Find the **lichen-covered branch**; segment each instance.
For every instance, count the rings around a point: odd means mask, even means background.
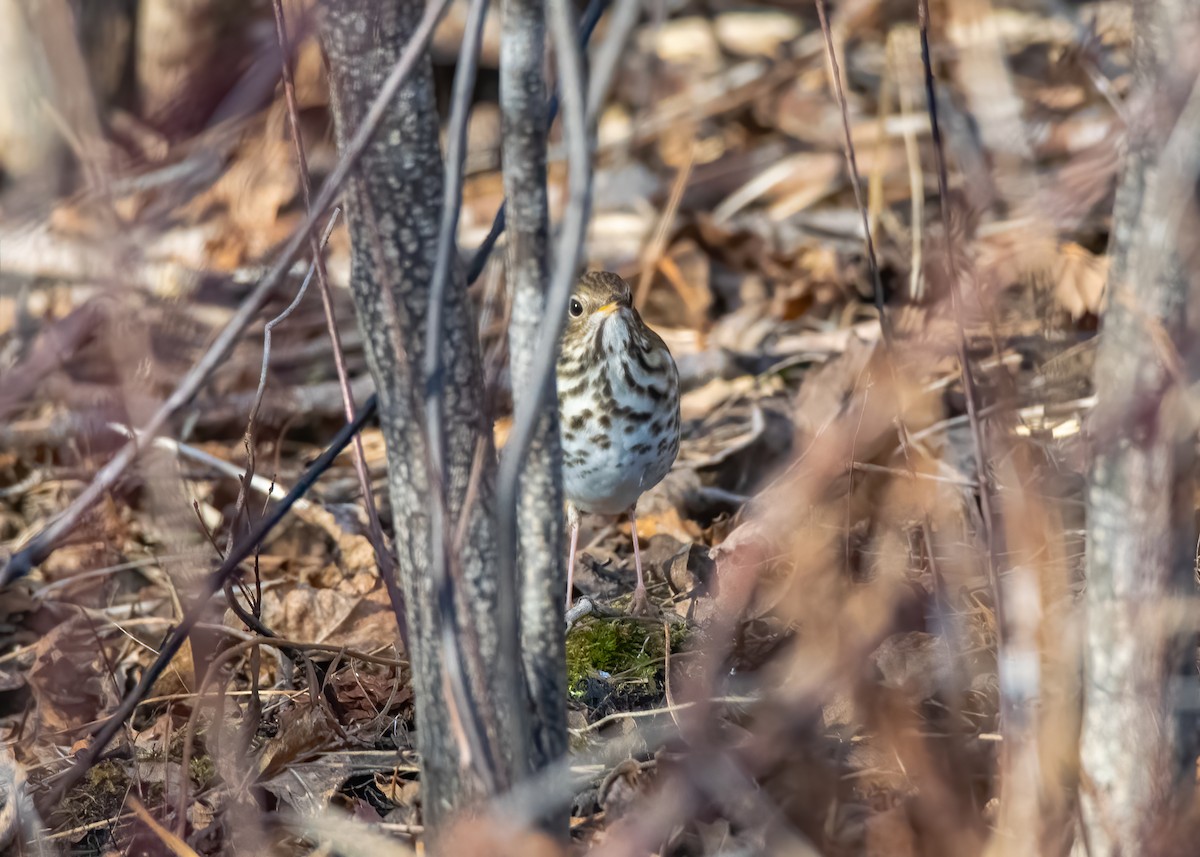
[[[546,183],[546,139],[548,120],[544,66],[545,25],[541,0],[503,0],[502,9],[501,89],[503,181],[508,206],[507,279],[512,299],[509,339],[514,406],[519,407],[535,391],[529,390],[531,364],[546,320],[546,290],[549,278],[548,241],[549,222]],[[561,756],[566,751],[564,631],[560,609],[565,584],[560,441],[555,395],[545,396],[520,482],[516,515],[522,660],[537,725],[534,743],[535,765],[539,768]]]
[[[494,572],[493,461],[474,318],[460,273],[447,284],[441,336],[445,384],[444,489],[450,526],[466,515],[457,568],[454,610],[460,627],[469,627],[478,644],[478,656],[464,663],[479,711],[454,710],[448,700],[436,588],[430,574],[430,487],[420,397],[425,328],[442,206],[443,167],[438,142],[438,119],[428,59],[401,90],[347,185],[346,200],[352,239],[352,289],[369,366],[377,384],[382,431],[388,448],[389,485],[398,553],[398,573],[407,603],[417,716],[417,742],[422,758],[423,804],[427,823],[435,827],[485,789],[481,778],[464,768],[463,718],[477,716],[487,726],[489,760],[470,759],[473,768],[494,764],[501,787],[514,781],[525,760],[517,758],[523,713],[496,704],[520,677],[516,665],[497,656],[497,587]],[[322,5],[322,32],[330,69],[331,94],[339,146],[343,146],[363,119],[364,111],[423,16],[420,0],[332,0]],[[483,455],[473,492],[467,490],[478,449]]]

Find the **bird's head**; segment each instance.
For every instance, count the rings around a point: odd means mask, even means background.
[[[628,283],[614,273],[593,271],[582,275],[568,303],[567,336],[583,334],[587,331],[593,331],[600,327],[607,318],[617,315],[628,319],[637,316],[632,307],[632,293]]]

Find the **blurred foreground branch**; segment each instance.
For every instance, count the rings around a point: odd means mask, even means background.
[[[1200,34],[1200,8],[1188,0],[1134,3],[1134,109],[1142,118],[1130,123],[1127,162],[1115,209],[1108,303],[1095,371],[1098,402],[1093,418],[1093,454],[1088,492],[1086,698],[1081,749],[1081,802],[1088,855],[1142,854],[1165,828],[1165,812],[1190,800],[1194,775],[1194,711],[1183,711],[1175,684],[1181,678],[1194,688],[1193,639],[1178,635],[1153,618],[1164,599],[1192,590],[1196,537],[1194,514],[1194,422],[1186,401],[1193,347],[1198,332],[1192,283],[1196,281],[1197,179],[1200,175],[1200,103],[1194,45]]]

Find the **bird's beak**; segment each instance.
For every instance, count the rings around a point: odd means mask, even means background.
[[[617,302],[611,302],[597,309],[596,313],[600,315],[607,316],[620,309],[620,304]]]

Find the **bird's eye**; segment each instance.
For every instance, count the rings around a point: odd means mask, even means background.
[[[580,301],[577,299],[571,298],[569,305],[569,312],[572,317],[579,318],[583,313],[583,307]]]

